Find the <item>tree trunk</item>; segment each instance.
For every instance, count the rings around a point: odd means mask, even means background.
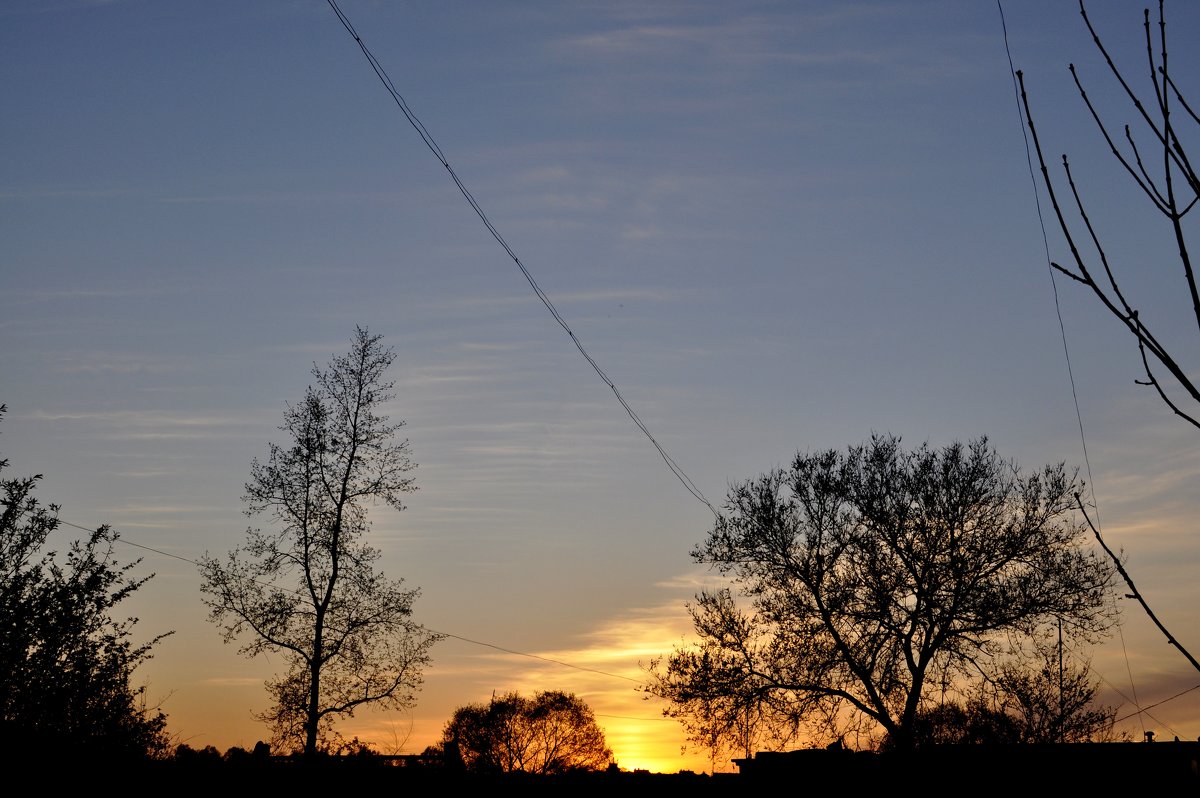
[[[317,752],[318,728],[320,717],[320,674],[322,661],[321,654],[323,646],[323,613],[318,610],[317,618],[314,631],[313,652],[310,664],[310,682],[305,725],[306,736],[304,754],[304,759],[310,762],[316,759]]]

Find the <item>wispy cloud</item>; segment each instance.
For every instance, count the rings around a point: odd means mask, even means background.
[[[298,192],[276,191],[264,191],[205,195],[180,195],[163,197],[158,201],[169,204],[220,204],[243,205],[290,205],[319,203],[384,205],[399,204],[410,204],[413,200],[413,192],[385,191],[371,192],[320,191]]]
[[[204,679],[201,683],[208,686],[237,688],[240,687],[260,687],[263,683],[262,677],[246,677],[218,676]]]
[[[660,302],[679,301],[686,292],[675,289],[630,287],[615,289],[599,289],[569,292],[565,292],[551,296],[551,300],[556,304],[569,303],[612,302],[642,300]],[[454,300],[445,304],[461,308],[510,306],[538,301],[532,294],[523,294],[495,297],[470,297]]]
[[[128,503],[99,509],[104,513],[139,516],[152,515],[170,515],[202,513],[212,511],[211,507],[199,505],[191,505],[152,503]]]
[[[258,425],[261,420],[243,416],[200,414],[168,411],[60,411],[56,412],[37,410],[23,416],[34,421],[61,423],[76,423],[88,425],[103,438],[154,439],[171,439],[233,437],[241,435],[243,428]]]
[[[182,369],[177,359],[159,358],[138,354],[106,352],[90,352],[88,353],[65,353],[51,362],[51,369],[64,374],[106,374],[166,373]]]
[[[159,286],[137,286],[133,287],[116,288],[108,287],[33,291],[24,293],[19,296],[27,301],[37,301],[42,302],[81,299],[110,299],[136,297],[160,296],[169,292]]]
[[[881,4],[873,7],[855,6],[835,6],[814,12],[802,11],[768,18],[754,14],[735,14],[739,9],[732,7],[732,14],[725,19],[687,23],[656,23],[641,15],[616,22],[610,29],[566,38],[556,44],[562,52],[610,57],[620,57],[676,55],[683,50],[702,51],[727,59],[785,58],[823,64],[838,64],[880,61],[879,52],[856,47],[800,53],[781,46],[781,41],[811,40],[815,48],[830,48],[837,37],[828,34],[845,28],[852,18],[870,17],[886,25],[886,20],[904,11],[895,4]],[[679,15],[673,11],[670,16],[678,20]]]
[[[547,165],[534,167],[517,172],[513,178],[517,183],[526,184],[533,184],[556,183],[564,181],[572,176],[571,170],[561,165]]]
[[[147,192],[143,189],[126,188],[122,187],[100,188],[27,188],[12,187],[0,189],[0,201],[57,200],[67,199],[94,200],[108,200],[127,197],[146,196]]]
[[[464,351],[473,352],[479,351],[490,352],[505,352],[517,350],[521,348],[519,344],[511,343],[479,342],[463,342],[458,344],[458,348]]]

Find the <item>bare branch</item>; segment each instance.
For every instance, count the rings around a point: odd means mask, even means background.
[[[1136,586],[1121,560],[1105,542],[1100,532],[1090,518],[1083,503],[1079,493],[1075,493],[1075,498],[1077,506],[1096,539],[1114,565],[1120,575],[1132,592],[1128,597],[1133,598],[1138,601],[1148,616],[1167,639],[1168,643],[1178,649],[1188,660],[1196,670],[1200,672],[1200,664],[1161,622],[1152,610],[1141,593]]]

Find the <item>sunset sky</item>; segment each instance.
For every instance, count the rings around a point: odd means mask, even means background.
[[[421,589],[415,619],[441,633],[418,705],[408,714],[361,713],[341,730],[406,754],[434,742],[455,707],[510,690],[573,690],[592,705],[622,768],[710,770],[705,752],[682,752],[679,728],[637,690],[648,664],[688,634],[687,598],[716,579],[688,557],[713,522],[709,510],[685,490],[541,303],[407,122],[325,0],[154,2],[150,0],[7,0],[0,7],[0,387],[0,451],[16,474],[44,473],[39,495],[73,525],[113,524],[152,579],[128,604],[140,640],[174,629],[140,673],[180,742],[223,749],[265,739],[263,682],[282,660],[244,660],[207,621],[193,559],[237,546],[249,523],[240,500],[252,458],[266,456],[286,403],[302,398],[312,364],[346,351],[358,324],[395,347],[393,418],[405,420],[419,487],[403,512],[375,508],[371,535],[387,573]],[[986,435],[1002,455],[1031,470],[1049,462],[1085,463],[997,5],[994,0],[865,2],[405,2],[341,0],[341,7],[489,216],[650,431],[715,506],[730,487],[808,450],[853,445],[880,431],[935,445]],[[1136,346],[1088,294],[1060,279],[1058,289],[1101,522],[1152,605],[1192,652],[1200,651],[1199,435],[1140,386]],[[1167,231],[1109,155],[1069,80],[1071,61],[1117,125],[1130,121],[1072,0],[1003,0],[1013,61],[1023,71],[1049,158],[1068,152],[1110,254],[1145,317],[1158,320],[1193,374],[1200,368],[1196,330]],[[1122,627],[1089,655],[1126,733],[1200,736],[1200,690],[1136,714],[1200,680],[1133,603],[1121,599]],[[1100,32],[1140,87],[1148,86],[1138,2],[1089,2]],[[1175,79],[1200,98],[1200,4],[1168,2]],[[1066,257],[1062,237],[1049,227],[1051,257]],[[66,527],[55,538],[60,550],[80,531]]]

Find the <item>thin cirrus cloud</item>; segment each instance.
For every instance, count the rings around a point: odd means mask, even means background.
[[[418,198],[435,195],[432,191],[422,192],[419,188],[402,191],[378,191],[374,192],[354,191],[259,191],[217,194],[177,195],[160,198],[160,202],[168,204],[219,204],[244,205],[364,205],[372,207],[409,206],[420,204]]]
[[[66,374],[139,374],[154,373],[159,374],[178,371],[183,368],[176,359],[149,357],[145,355],[135,355],[123,353],[88,353],[84,354],[67,355],[57,359],[51,367],[55,372]]]
[[[724,58],[745,58],[797,52],[794,47],[785,50],[773,43],[808,33],[816,43],[826,46],[831,33],[845,28],[852,19],[871,18],[881,25],[903,11],[893,5],[881,5],[869,9],[861,7],[826,7],[813,12],[801,10],[779,17],[748,14],[715,21],[670,24],[647,21],[654,15],[652,9],[641,9],[637,15],[618,20],[611,29],[580,35],[565,37],[552,45],[556,50],[571,54],[592,54],[616,57],[677,55],[683,50],[704,50]],[[878,62],[878,50],[852,47],[824,52],[809,53],[802,57],[819,63]],[[669,15],[678,18],[678,8],[672,8]]]
[[[703,47],[717,58],[745,63],[785,62],[794,65],[826,68],[833,67],[862,66],[877,67],[889,61],[885,51],[852,48],[818,51],[779,47],[770,41],[773,33],[767,26],[737,26],[735,36],[729,37],[730,30],[722,26],[678,28],[655,26],[636,27],[577,37],[562,43],[563,51],[574,50],[609,57],[624,57],[640,55],[657,58],[674,49]]]
[[[200,684],[216,687],[236,688],[247,687],[260,687],[263,683],[262,677],[244,677],[222,676],[216,676],[207,678],[202,680]]]
[[[610,705],[615,701],[625,706],[641,700],[634,690],[648,679],[646,668],[650,660],[671,649],[685,631],[688,619],[677,603],[672,602],[656,607],[623,611],[620,615],[602,622],[595,628],[577,636],[578,645],[520,653],[493,650],[473,654],[467,662],[455,664],[458,675],[469,675],[480,684],[503,684],[503,689],[532,692],[543,689],[561,689],[593,696],[605,695]],[[606,708],[597,704],[594,708],[600,713]]]
[[[155,296],[166,293],[161,287],[141,286],[136,287],[114,288],[109,287],[101,288],[81,288],[26,292],[19,295],[27,301],[46,302],[81,299],[102,299]]]
[[[692,289],[679,289],[631,288],[598,289],[582,291],[564,292],[549,297],[555,304],[601,302],[613,302],[643,300],[658,302],[677,302],[685,299]],[[448,308],[472,309],[477,308],[497,308],[527,304],[536,298],[527,293],[493,297],[467,297],[445,301],[443,305]]]
[[[549,677],[585,682],[594,689],[602,689],[601,685],[612,684],[613,676],[641,683],[647,679],[646,669],[650,660],[672,650],[691,632],[691,620],[684,607],[684,600],[703,586],[712,586],[713,580],[700,572],[681,574],[655,584],[668,596],[651,606],[629,608],[598,622],[590,629],[579,632],[575,637],[578,644],[532,652],[537,659],[507,654],[487,655],[491,661],[523,665],[521,679],[531,685],[544,684]],[[568,662],[574,669],[561,665]],[[620,687],[628,689],[628,682]]]
[[[27,415],[34,421],[61,423],[65,422],[82,424],[96,431],[99,437],[112,437],[146,439],[173,439],[186,438],[241,437],[245,428],[258,426],[260,422],[257,418],[227,415],[195,414],[182,412],[154,411],[56,412],[38,410]]]

